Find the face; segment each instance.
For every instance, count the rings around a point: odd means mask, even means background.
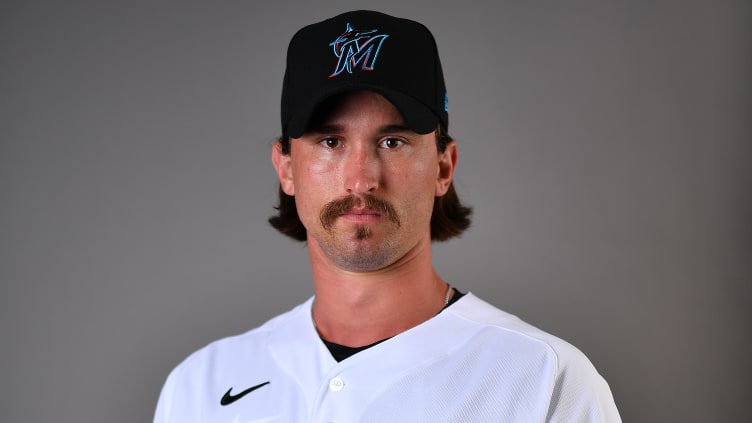
[[[309,247],[313,255],[347,271],[365,272],[382,269],[420,249],[430,249],[430,222],[434,198],[445,194],[450,182],[457,157],[455,144],[451,141],[443,153],[437,152],[436,133],[420,135],[407,128],[401,115],[391,103],[378,93],[359,91],[342,95],[329,102],[313,123],[312,128],[300,138],[292,139],[290,155],[282,154],[278,144],[274,147],[272,158],[284,192],[295,197],[299,217],[307,230]]]

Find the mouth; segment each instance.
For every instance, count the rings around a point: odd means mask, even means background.
[[[380,215],[382,214],[378,211],[374,210],[365,208],[352,208],[352,209],[344,211],[340,214],[340,216],[347,215]]]
[[[381,218],[381,213],[377,211],[369,209],[359,208],[355,208],[342,212],[337,216],[345,220],[350,221],[356,223],[368,223],[373,222]]]

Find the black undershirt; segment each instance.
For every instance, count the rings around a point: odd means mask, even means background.
[[[389,339],[389,338],[384,339],[368,345],[357,347],[351,347],[331,342],[321,338],[335,360],[339,362],[357,353],[379,344]],[[440,311],[442,311],[453,304],[465,295],[465,294],[454,288],[454,294],[447,305]]]

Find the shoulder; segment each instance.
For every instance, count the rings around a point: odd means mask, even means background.
[[[286,328],[296,324],[300,325],[310,313],[310,300],[289,311],[273,318],[262,325],[242,334],[228,337],[214,341],[189,355],[171,371],[162,388],[153,422],[192,421],[185,416],[200,416],[208,409],[212,408],[229,386],[241,386],[246,382],[243,378],[249,374],[259,374],[269,380],[279,369],[269,351],[269,339],[277,335],[281,328]]]
[[[470,342],[483,356],[493,356],[495,360],[516,369],[535,380],[539,387],[549,394],[549,415],[552,421],[572,421],[571,416],[578,416],[573,420],[586,422],[599,421],[620,421],[609,386],[583,352],[563,339],[542,330],[524,321],[513,315],[503,311],[471,294],[468,294],[447,310],[456,318],[473,328],[474,337]]]
[[[177,365],[173,372],[185,371],[191,369],[196,369],[219,362],[225,363],[234,361],[241,357],[260,357],[267,348],[269,338],[278,328],[307,315],[306,310],[310,308],[311,299],[284,313],[274,317],[263,324],[244,333],[223,338],[214,341],[194,352]]]
[[[522,320],[516,316],[506,312],[490,304],[471,293],[469,293],[447,310],[456,317],[464,320],[481,332],[488,333],[492,336],[503,337],[508,341],[512,340],[516,343],[527,344],[534,348],[543,349],[556,356],[576,361],[583,359],[587,360],[582,352],[572,345],[558,337],[542,330]]]
[[[162,389],[162,397],[159,402],[168,401],[170,397],[189,398],[197,392],[193,389],[197,386],[206,386],[209,381],[231,381],[237,378],[237,374],[252,368],[256,369],[261,368],[270,369],[274,368],[273,359],[269,352],[269,338],[274,337],[279,337],[281,332],[280,328],[289,328],[295,325],[304,325],[310,309],[311,299],[291,310],[272,318],[262,325],[241,334],[227,337],[214,341],[194,352],[172,369]]]

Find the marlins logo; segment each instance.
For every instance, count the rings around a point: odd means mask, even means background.
[[[381,47],[388,34],[377,34],[377,29],[369,30],[355,30],[348,22],[345,32],[329,45],[333,47],[334,53],[338,60],[335,70],[329,77],[333,77],[338,75],[345,71],[352,74],[354,68],[360,66],[362,70],[373,70],[375,62],[378,56]]]

